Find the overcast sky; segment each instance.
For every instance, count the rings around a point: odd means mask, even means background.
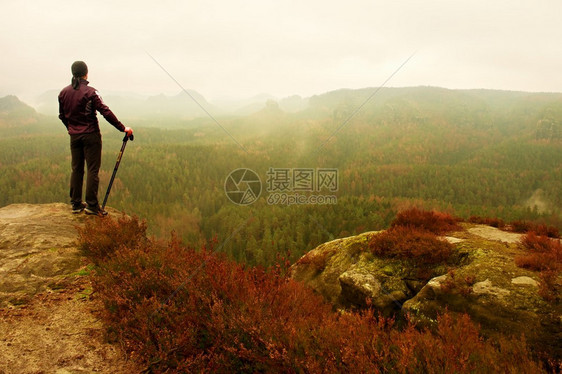
[[[146,53],[151,55],[186,88],[196,90],[210,100],[227,97],[249,97],[262,92],[280,97],[296,94],[308,96],[340,88],[378,87],[415,51],[414,57],[386,84],[394,87],[428,85],[450,88],[489,88],[510,90],[562,92],[562,0],[481,0],[459,1],[446,0],[338,1],[325,0],[273,1],[264,0],[108,1],[45,0],[41,1],[0,0],[0,95],[15,94],[28,99],[50,89],[59,89],[70,83],[70,64],[77,59],[88,63],[90,84],[102,92],[125,91],[146,94],[174,94],[181,90]]]

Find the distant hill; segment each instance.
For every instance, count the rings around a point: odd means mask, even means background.
[[[494,90],[455,90],[436,87],[419,86],[419,87],[387,88],[378,89],[374,87],[358,89],[341,89],[312,96],[309,100],[311,111],[329,113],[335,110],[353,110],[371,98],[361,111],[367,114],[382,110],[391,110],[396,109],[421,112],[426,109],[445,115],[461,111],[474,113],[485,110],[491,110],[503,114],[519,107],[523,113],[528,108],[534,111],[538,108],[547,110],[547,106],[555,105],[559,107],[562,103],[562,93],[537,93]],[[388,105],[397,107],[391,109]],[[562,114],[558,108],[558,115]]]
[[[9,95],[4,97],[0,98],[0,116],[5,117],[10,116],[23,117],[27,117],[36,115],[37,113],[35,109],[23,102],[16,96],[12,95]]]
[[[537,140],[562,140],[562,93],[538,93],[492,90],[454,90],[436,87],[406,87],[404,88],[367,88],[354,90],[342,89],[313,96],[309,99],[309,106],[301,113],[305,117],[314,119],[329,118],[337,125],[353,117],[353,122],[360,125],[352,127],[359,132],[364,130],[361,126],[371,126],[375,124],[392,127],[396,129],[415,128],[427,130],[433,126],[446,125],[447,129],[487,130],[495,129],[503,137],[522,132],[535,136]],[[360,110],[354,113],[363,104]]]
[[[280,108],[286,112],[292,113],[301,111],[307,108],[309,103],[309,98],[303,98],[298,95],[293,95],[280,100],[279,104]]]
[[[245,124],[236,125],[242,131],[272,124],[277,128],[283,123],[282,129],[287,130],[286,126],[297,126],[292,117],[311,120],[330,120],[335,127],[353,117],[354,126],[346,132],[362,132],[374,124],[396,128],[417,128],[421,130],[447,123],[447,128],[470,128],[485,131],[495,128],[498,135],[505,136],[521,131],[540,140],[562,140],[562,93],[538,93],[492,90],[457,90],[422,86],[423,87],[341,89],[305,98],[295,95],[278,100],[270,94],[261,94],[246,100],[226,100],[211,102],[198,92],[190,90],[171,96],[162,94],[149,97],[131,93],[117,92],[102,93],[104,100],[116,114],[118,118],[140,122],[144,126],[171,127],[184,126],[188,120],[209,118],[201,106],[214,117],[236,116],[241,119],[248,115],[259,121],[245,130]],[[3,116],[14,122],[15,117],[33,119],[37,114],[30,106],[23,103],[13,96],[7,96],[3,105],[7,108]],[[36,105],[39,112],[56,118],[58,114],[57,90],[50,90],[38,97]],[[284,116],[277,118],[267,107],[273,102]]]
[[[203,95],[193,90],[187,90],[188,94],[182,91],[172,96],[162,94],[151,96],[147,96],[126,92],[101,92],[105,102],[116,114],[119,118],[132,119],[141,118],[145,119],[166,117],[167,118],[195,118],[207,116],[198,103],[214,116],[232,115],[241,116],[249,115],[260,111],[265,108],[267,101],[278,101],[281,109],[286,112],[291,113],[298,112],[305,109],[308,105],[308,99],[295,95],[278,100],[277,98],[269,94],[261,94],[245,99],[221,99],[211,102],[206,99]],[[40,113],[48,115],[58,115],[58,103],[57,99],[59,90],[49,90],[38,96],[34,104]]]
[[[39,113],[50,115],[58,115],[58,102],[57,98],[60,91],[54,89],[45,92],[35,98],[35,102],[33,104]]]
[[[17,97],[12,95],[9,95],[4,97],[0,98],[0,128],[9,128],[36,123],[38,119],[38,114],[35,109],[23,102]]]
[[[223,113],[228,113],[238,115],[246,115],[254,113],[264,108],[265,105],[268,100],[277,100],[273,95],[263,93],[249,98],[239,99],[219,99],[214,102],[216,106],[220,108]]]
[[[175,96],[159,95],[146,97],[138,94],[118,92],[101,93],[103,100],[115,113],[120,118],[141,118],[145,119],[153,117],[168,117],[193,118],[207,116],[189,95],[190,95],[200,104],[206,109],[210,111],[216,111],[216,108],[205,99],[202,95],[197,92],[192,90],[188,90],[189,96],[186,92],[181,92]],[[37,107],[39,112],[49,115],[58,115],[58,96],[59,90],[49,90],[37,97]]]
[[[138,113],[142,116],[186,117],[189,118],[206,117],[206,113],[201,108],[201,106],[210,112],[215,112],[218,110],[211,104],[200,94],[193,90],[187,90],[187,92],[183,91],[174,96],[167,96],[162,94],[157,96],[152,96],[145,100],[143,106],[138,108]]]

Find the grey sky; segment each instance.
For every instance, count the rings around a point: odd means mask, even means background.
[[[238,1],[199,0],[191,1],[86,1],[66,0],[36,1],[0,0],[0,95],[15,94],[26,98],[70,83],[70,63],[80,58],[90,66],[90,83],[101,91],[128,91],[146,94],[177,93],[180,89],[145,53],[150,52],[184,87],[200,92],[209,99],[228,97],[246,97],[265,92],[281,97],[296,94],[306,96],[340,88],[359,88],[379,85],[409,56],[417,50],[415,57],[388,83],[389,87],[427,85],[451,88],[489,88],[531,91],[562,91],[562,27],[559,19],[562,14],[562,0],[520,1],[470,0],[321,1],[317,0],[281,1],[254,0]]]

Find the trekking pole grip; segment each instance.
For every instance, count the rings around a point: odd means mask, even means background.
[[[129,140],[133,141],[134,140],[134,136],[133,134],[129,135],[126,133],[123,139],[123,142],[125,142]]]

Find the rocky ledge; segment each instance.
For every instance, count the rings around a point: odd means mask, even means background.
[[[46,204],[42,205],[22,204],[14,204],[0,209],[0,306],[18,305],[25,303],[38,292],[64,287],[65,279],[80,268],[80,256],[75,244],[77,235],[76,230],[77,225],[83,224],[85,218],[84,214],[72,215],[69,204]]]
[[[83,225],[88,219],[99,219],[95,217],[87,217],[83,214],[73,215],[68,204],[56,203],[52,204],[15,204],[0,208],[0,374],[23,373],[126,373],[139,372],[116,347],[104,342],[104,327],[97,316],[97,311],[101,310],[101,302],[93,297],[91,284],[87,275],[91,270],[76,245],[77,232],[75,227]],[[114,215],[118,211],[110,210]]]
[[[50,204],[13,204],[0,209],[0,307],[24,304],[32,297],[39,292],[64,288],[66,283],[81,267],[81,257],[76,245],[77,233],[76,228],[83,225],[89,217],[84,214],[71,214],[70,205],[61,203]],[[122,214],[112,208],[108,210],[113,214]]]
[[[421,325],[430,325],[436,321],[437,315],[447,310],[451,313],[466,313],[481,326],[481,331],[485,336],[510,335],[525,336],[530,346],[540,352],[546,352],[552,357],[562,358],[562,308],[560,303],[546,301],[539,294],[539,273],[517,267],[514,261],[515,256],[524,251],[520,241],[521,234],[505,232],[485,225],[462,224],[463,229],[442,238],[455,245],[455,264],[447,264],[433,268],[431,277],[420,276],[419,269],[413,268],[411,262],[375,257],[369,249],[369,241],[379,232],[370,232],[322,244],[305,255],[290,268],[292,277],[307,284],[337,308],[362,309],[369,304],[384,315],[409,315]]]

